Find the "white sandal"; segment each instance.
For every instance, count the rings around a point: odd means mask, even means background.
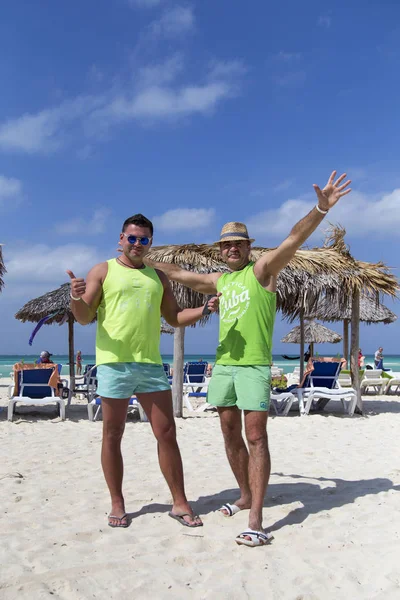
[[[219,509],[217,510],[225,517],[231,517],[238,513],[238,512],[242,510],[238,505],[226,503]],[[227,514],[222,511],[227,511]]]
[[[258,531],[249,529],[236,536],[235,540],[238,545],[245,545],[250,547],[263,546],[269,544],[273,540],[273,536],[271,533],[267,533],[263,531]],[[250,537],[250,540],[249,540],[244,536]]]

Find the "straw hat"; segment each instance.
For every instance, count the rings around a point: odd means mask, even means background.
[[[242,223],[238,222],[228,222],[223,226],[221,231],[220,238],[215,244],[218,244],[225,241],[247,240],[251,243],[255,241],[255,240],[249,237],[246,225]]]

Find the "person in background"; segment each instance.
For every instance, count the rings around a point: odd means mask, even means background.
[[[380,369],[384,368],[383,367],[383,357],[384,359],[383,352],[383,348],[381,347],[380,346],[376,352],[375,351],[374,360],[375,368]]]
[[[40,354],[39,358],[36,362],[36,364],[40,364],[53,363],[53,362],[51,359],[52,354],[47,351],[42,351]]]
[[[363,369],[364,365],[365,356],[363,356],[361,348],[360,347],[358,354],[358,367]]]
[[[82,373],[82,355],[80,350],[78,350],[76,356],[76,375],[81,375]]]

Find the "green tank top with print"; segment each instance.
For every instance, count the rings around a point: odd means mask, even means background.
[[[103,285],[103,293],[97,313],[96,364],[100,364],[120,362],[130,362],[162,364],[159,347],[160,341],[160,327],[161,305],[163,294],[163,286],[155,270],[147,266],[142,269],[132,269],[121,266],[114,258],[108,261],[108,272]]]
[[[216,356],[216,363],[223,365],[270,365],[272,361],[272,339],[276,310],[276,293],[268,292],[258,281],[254,273],[254,263],[250,262],[244,269],[222,275],[217,282],[217,291],[221,292],[219,309],[220,315],[219,343]]]

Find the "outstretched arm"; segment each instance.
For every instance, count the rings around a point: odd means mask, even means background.
[[[326,186],[321,190],[315,183],[313,186],[317,196],[317,205],[302,219],[293,227],[288,237],[275,249],[265,254],[258,259],[254,267],[254,272],[261,285],[272,289],[275,284],[275,279],[278,274],[290,261],[293,257],[295,253],[314,231],[322,221],[328,212],[339,200],[343,196],[351,192],[349,180],[342,184],[347,174],[342,174],[335,182],[336,171],[333,171]]]
[[[191,308],[185,309],[180,308],[173,294],[170,283],[164,273],[157,271],[164,288],[164,292],[161,307],[161,313],[165,320],[173,327],[187,326],[196,323],[203,315],[204,306],[192,309]],[[218,298],[221,294],[218,294],[208,301],[207,305],[211,312],[215,312],[218,310],[219,302]]]
[[[221,273],[200,274],[180,268],[178,265],[169,263],[151,261],[150,259],[146,258],[144,259],[145,264],[153,268],[161,271],[171,280],[186,286],[198,292],[205,294],[216,294],[217,290],[216,285]]]

